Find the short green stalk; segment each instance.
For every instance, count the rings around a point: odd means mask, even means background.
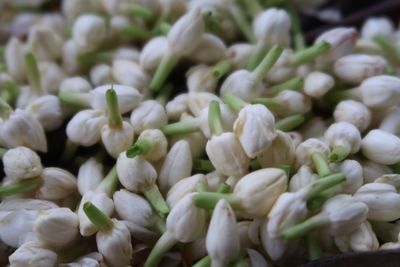
[[[309,260],[311,261],[320,259],[323,255],[322,250],[320,246],[318,241],[318,237],[315,235],[316,234],[312,232],[308,234],[306,239],[307,239],[308,250],[309,254]]]
[[[317,170],[317,174],[322,178],[329,175],[330,173],[329,165],[328,164],[327,160],[324,155],[323,155],[320,153],[315,153],[312,155],[312,159],[315,169]]]
[[[226,5],[233,20],[239,29],[245,37],[250,43],[255,43],[256,41],[252,28],[250,24],[247,20],[245,16],[238,6],[234,3],[226,3]]]
[[[213,66],[212,70],[212,74],[215,79],[218,80],[230,72],[233,68],[233,62],[230,60],[222,60]]]
[[[7,151],[7,149],[5,148],[0,147],[0,159],[2,159],[4,155]]]
[[[225,182],[221,184],[218,188],[217,193],[228,194],[226,193],[231,193],[232,191],[232,187],[228,184]]]
[[[89,93],[70,92],[68,91],[59,91],[58,96],[59,100],[64,104],[75,106],[78,108],[82,108],[81,109],[90,107],[90,103],[91,97]]]
[[[245,259],[241,257],[242,258],[240,258],[236,260],[228,266],[231,267],[251,267],[251,266]]]
[[[268,51],[268,47],[262,42],[257,42],[257,43],[253,52],[250,57],[249,61],[246,66],[246,70],[247,69],[250,71],[252,71],[258,66],[266,52]]]
[[[116,93],[114,89],[113,90],[112,88],[107,90],[106,94],[106,98],[108,117],[108,123],[109,127],[114,128],[120,128],[122,127],[122,123],[123,121],[122,116],[119,110],[118,98]]]
[[[221,27],[219,19],[212,11],[207,11],[203,13],[203,19],[207,30],[212,32],[217,35],[221,35],[223,33],[223,29]]]
[[[200,208],[209,209],[209,210],[213,209],[220,199],[225,199],[231,206],[234,209],[240,210],[241,208],[240,202],[231,194],[227,194],[212,192],[203,192],[195,195],[193,200],[195,205]]]
[[[290,227],[282,232],[282,237],[286,240],[290,240],[297,239],[305,235],[312,230],[322,225],[325,221],[324,215],[318,214],[301,223],[294,226]]]
[[[113,56],[111,52],[103,51],[95,51],[93,52],[89,52],[78,55],[78,62],[83,65],[88,66],[105,63],[111,63]]]
[[[330,49],[331,45],[327,42],[323,41],[318,43],[317,43],[310,47],[298,52],[294,54],[291,61],[294,66],[296,67],[301,65],[312,61]]]
[[[170,211],[169,208],[157,186],[158,185],[154,185],[145,191],[143,193],[146,198],[161,217],[161,218],[165,219]]]
[[[277,112],[281,110],[286,107],[283,107],[280,101],[274,98],[254,98],[256,99],[252,99],[251,102],[253,104],[260,104],[266,106],[267,108],[273,112]]]
[[[195,187],[196,191],[196,192],[200,193],[207,192],[208,190],[207,184],[204,182],[198,182]]]
[[[161,61],[161,62],[157,68],[155,73],[150,83],[150,88],[153,92],[157,92],[161,89],[163,85],[175,66],[177,65],[179,61],[179,57],[173,53],[171,52],[167,52],[163,57]]]
[[[60,158],[60,161],[64,163],[66,163],[71,160],[78,149],[79,147],[79,145],[73,142],[69,139],[66,140],[66,141],[64,150]]]
[[[90,202],[86,202],[83,206],[83,210],[91,222],[102,232],[107,232],[113,228],[114,224],[111,219],[110,217],[105,214],[93,204]]]
[[[333,148],[329,156],[329,160],[332,162],[340,162],[347,158],[351,151],[350,152],[350,148],[342,146],[337,146]]]
[[[210,256],[205,256],[194,264],[193,267],[211,267],[211,260]]]
[[[169,100],[174,88],[172,84],[166,84],[160,91],[158,95],[156,96],[155,100],[157,101],[164,106],[168,103],[168,99]]]
[[[116,169],[116,166],[114,166],[109,172],[106,176],[100,183],[97,187],[96,190],[98,192],[103,192],[107,194],[107,195],[111,197],[115,191],[117,187],[118,183],[118,177]]]
[[[395,45],[395,43],[390,40],[389,39],[382,36],[375,36],[373,39],[373,40],[384,52],[386,56],[386,58],[393,62],[397,64],[400,63],[400,48]]]
[[[12,114],[13,110],[11,106],[1,98],[0,99],[0,116],[3,120],[6,119]]]
[[[239,113],[241,109],[245,107],[245,106],[249,104],[238,97],[230,93],[225,93],[223,96],[224,103],[228,105],[230,109],[237,113]]]
[[[200,128],[196,120],[195,119],[191,119],[191,120],[180,121],[178,122],[169,124],[164,126],[160,129],[164,134],[164,135],[169,136],[187,134],[195,132],[199,132]]]
[[[301,190],[300,192],[305,194],[305,199],[308,200],[312,199],[312,198],[316,197],[327,190],[330,189],[346,180],[346,178],[343,173],[336,173],[325,177],[323,179],[319,179],[313,182],[309,185],[302,189]]]
[[[261,82],[267,74],[269,71],[274,65],[279,58],[283,51],[283,47],[279,45],[274,45],[268,52],[263,59],[260,64],[256,67],[252,73],[254,77],[257,82]]]
[[[167,230],[160,238],[154,246],[152,250],[146,260],[143,266],[144,267],[158,267],[164,255],[178,242]]]
[[[307,115],[305,114],[296,114],[284,118],[277,121],[275,125],[276,129],[286,132],[291,131],[303,124],[307,119]]]
[[[0,198],[5,198],[3,197],[11,196],[16,194],[28,192],[32,191],[36,189],[40,186],[41,182],[41,180],[37,178],[32,178],[34,179],[29,179],[24,181],[13,184],[2,186],[0,188]]]
[[[126,152],[126,154],[128,158],[132,158],[136,156],[144,156],[150,151],[153,146],[153,142],[151,140],[147,139],[143,138],[145,139],[138,139],[134,145],[129,148]]]
[[[224,132],[221,120],[221,116],[220,105],[217,101],[213,100],[214,101],[211,101],[209,105],[208,116],[208,122],[210,130],[212,135],[219,135],[223,133]]]
[[[290,165],[281,164],[283,165],[279,165],[278,168],[282,169],[284,171],[288,178],[290,177],[291,169],[292,169]]]
[[[5,81],[3,84],[3,89],[4,89],[1,94],[1,98],[3,98],[6,102],[12,106],[14,104],[18,97],[20,92],[20,90],[17,84],[12,81]]]
[[[197,173],[198,172],[204,173],[208,173],[214,171],[215,169],[215,168],[211,162],[210,160],[201,159],[197,159],[193,161],[193,171]]]
[[[268,88],[268,93],[269,95],[274,96],[278,94],[284,90],[298,90],[302,88],[304,83],[304,78],[300,76],[298,76],[284,82],[280,84],[275,85]]]
[[[157,232],[162,235],[163,234],[165,233],[166,229],[166,225],[165,221],[161,217],[156,214],[154,214],[150,219],[152,223],[152,225]]]
[[[25,54],[25,64],[28,78],[30,87],[36,95],[40,95],[42,94],[41,83],[41,79],[37,61],[33,53],[29,52]]]

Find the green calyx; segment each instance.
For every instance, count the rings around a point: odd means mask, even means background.
[[[215,168],[211,162],[211,161],[203,159],[198,159],[193,161],[193,171],[197,173],[199,172],[203,173],[207,173],[211,172],[215,170]]]
[[[350,148],[342,146],[338,146],[333,148],[329,156],[329,160],[332,162],[340,162],[347,158],[351,151],[350,152]]]
[[[99,228],[100,231],[105,232],[106,232],[112,229],[114,225],[110,217],[109,217],[100,210],[93,204],[91,202],[87,202],[83,204],[83,210],[89,219],[95,226]]]
[[[178,242],[167,230],[160,238],[154,246],[152,250],[146,260],[143,266],[144,267],[158,267],[164,255]]]
[[[322,225],[323,225],[324,221],[322,216],[318,214],[297,225],[290,227],[282,232],[282,237],[286,240],[290,240],[297,239],[305,235],[311,231],[312,230]]]
[[[133,158],[133,157],[141,155],[142,156],[146,155],[151,149],[153,145],[152,141],[148,139],[142,138],[144,139],[138,139],[137,142],[126,151],[126,154],[128,158]]]

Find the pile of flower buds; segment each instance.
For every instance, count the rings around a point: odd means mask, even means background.
[[[160,266],[231,267],[296,266],[309,261],[343,253],[400,248],[400,32],[388,18],[368,18],[360,31],[351,27],[338,27],[322,33],[313,44],[306,47],[298,16],[305,7],[314,8],[325,1],[197,0],[63,0],[59,10],[47,13],[38,9],[45,1],[10,1],[0,1],[1,31],[9,36],[1,47],[0,68],[0,154],[4,169],[0,190],[0,254],[9,259],[2,264],[14,267]]]

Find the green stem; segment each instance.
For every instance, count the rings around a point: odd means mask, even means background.
[[[193,119],[194,120],[187,120],[174,123],[163,126],[160,130],[167,136],[176,135],[187,134],[195,132],[198,132],[200,129],[197,122]]]
[[[161,217],[162,218],[166,218],[169,212],[170,211],[168,206],[158,188],[157,185],[154,185],[147,190],[143,192],[146,198]]]
[[[152,19],[154,15],[153,11],[150,9],[137,4],[129,4],[127,11],[128,16],[137,17],[139,17],[147,21]]]
[[[291,240],[299,238],[305,235],[312,230],[322,225],[325,221],[322,215],[318,214],[297,225],[290,227],[282,232],[282,237],[286,240]]]
[[[268,48],[264,43],[260,42],[259,41],[256,45],[254,50],[250,57],[249,61],[246,67],[249,71],[253,71],[260,63],[262,58],[265,54],[268,49]]]
[[[282,169],[284,171],[288,178],[290,177],[291,170],[291,166],[289,165],[281,164],[283,165],[279,165],[278,168]]]
[[[395,63],[399,63],[400,61],[400,50],[395,44],[395,43],[388,39],[384,37],[380,36],[375,36],[373,39],[374,42],[383,50],[385,54],[388,59],[395,62]]]
[[[198,182],[195,187],[196,188],[196,192],[200,193],[207,192],[208,190],[208,188],[205,182]]]
[[[219,187],[217,191],[217,193],[226,194],[231,193],[232,191],[232,187],[228,184],[224,182],[225,183],[222,183]]]
[[[28,192],[32,191],[36,189],[40,186],[41,183],[40,179],[31,179],[24,181],[13,184],[2,186],[0,188],[0,198],[2,198],[20,193]]]
[[[91,98],[89,93],[70,92],[66,91],[61,91],[57,94],[59,99],[62,103],[70,105],[77,106],[81,108],[85,108],[90,107],[90,100]]]
[[[196,262],[193,266],[194,267],[211,267],[211,260],[210,256],[206,256],[204,257],[200,260]]]
[[[261,62],[252,73],[254,77],[258,83],[262,81],[266,75],[276,62],[279,58],[283,51],[283,47],[279,45],[275,44],[268,52],[265,56]]]
[[[330,173],[330,171],[328,163],[325,157],[325,156],[320,153],[315,153],[312,155],[312,159],[315,169],[316,169],[318,174],[321,178],[329,175]]]
[[[146,260],[143,266],[144,267],[158,267],[163,257],[178,241],[167,231],[162,235],[153,248]]]
[[[83,206],[83,210],[91,222],[102,232],[106,232],[112,229],[114,225],[110,217],[105,214],[93,204],[90,202],[85,202]]]
[[[151,149],[153,145],[153,143],[151,140],[144,138],[142,139],[138,139],[134,145],[129,148],[126,152],[127,157],[130,158],[141,155],[142,156],[146,155]]]
[[[20,93],[20,90],[17,84],[12,81],[5,81],[3,84],[4,91],[2,92],[6,93],[6,97],[2,99],[4,99],[8,104],[13,105],[18,97]]]
[[[156,71],[150,83],[150,89],[154,92],[158,92],[162,87],[168,77],[173,69],[178,63],[179,61],[179,57],[174,54],[170,52],[168,52],[168,53],[164,55],[159,66],[158,66]]]
[[[214,65],[214,66],[212,69],[212,74],[215,79],[218,80],[228,73],[233,69],[233,62],[230,60],[223,60]]]
[[[302,194],[304,191],[305,195],[305,200],[307,200],[311,199],[315,197],[326,190],[331,188],[345,181],[346,177],[341,173],[336,173],[325,177],[323,179],[319,179],[315,181],[306,187],[302,189],[301,190]]]
[[[233,20],[243,34],[249,42],[254,43],[256,42],[256,39],[252,30],[252,28],[250,24],[240,9],[236,4],[232,3],[226,3],[226,5]]]
[[[251,101],[252,104],[260,104],[265,106],[270,110],[274,112],[277,112],[283,108],[284,108],[279,100],[272,98],[256,98]]]
[[[336,193],[332,188],[330,188],[326,190],[322,192],[321,192],[307,202],[307,206],[308,210],[312,212],[320,209],[326,201],[333,197]]]
[[[7,149],[5,148],[0,147],[0,159],[2,159],[4,155],[7,151]]]
[[[213,209],[217,203],[220,199],[225,199],[231,206],[234,209],[240,210],[241,208],[240,202],[231,194],[226,194],[211,192],[202,192],[195,195],[193,200],[195,205],[198,207],[206,209]]]
[[[341,101],[344,100],[350,99],[354,99],[354,98],[351,94],[350,90],[331,90],[324,95],[323,100],[327,102],[328,104],[335,105]]]
[[[292,58],[292,64],[296,67],[301,65],[312,61],[322,54],[329,50],[331,46],[328,42],[323,41],[318,43],[317,43],[310,47],[294,54]]]
[[[108,125],[112,128],[120,128],[122,127],[122,123],[123,121],[122,116],[119,110],[118,98],[116,93],[114,89],[111,88],[106,91],[106,99],[108,115]]]
[[[300,20],[298,14],[296,10],[293,6],[290,1],[286,1],[285,4],[287,8],[288,13],[291,19],[291,29],[293,37],[293,40],[295,51],[300,51],[306,48],[303,32],[302,32]]]
[[[25,64],[28,78],[30,86],[36,95],[40,95],[42,94],[41,85],[41,79],[37,61],[33,53],[29,52],[25,54]]]
[[[208,122],[210,130],[213,136],[214,135],[219,135],[223,133],[224,132],[221,120],[221,115],[220,106],[218,102],[214,100],[212,101],[211,101],[209,105],[208,116]]]
[[[292,130],[298,127],[304,123],[306,121],[307,117],[305,114],[297,114],[289,116],[277,121],[275,125],[276,129],[287,132]]]
[[[173,91],[174,87],[173,88],[172,84],[166,84],[160,91],[158,95],[157,95],[155,100],[157,101],[164,106],[167,104],[170,97]]]
[[[89,66],[104,63],[109,63],[111,62],[113,57],[111,53],[110,52],[100,51],[95,51],[93,52],[89,52],[78,55],[78,61],[80,64]]]
[[[268,88],[268,94],[273,96],[279,94],[281,91],[286,90],[298,90],[302,88],[304,84],[304,78],[303,78],[299,76],[291,79],[280,84],[275,85]]]
[[[0,97],[0,117],[5,120],[6,119],[12,114],[13,110],[9,104],[2,99]]]
[[[164,220],[156,214],[154,214],[151,218],[152,225],[157,232],[162,235],[163,234],[165,233],[166,229],[166,224]]]
[[[340,162],[347,158],[351,151],[350,152],[350,148],[342,146],[337,146],[333,148],[329,156],[330,161],[333,162]]]
[[[170,26],[172,25],[166,22],[161,22],[159,25],[159,30],[162,35],[167,35],[169,32],[172,26]]]
[[[314,233],[311,233],[307,235],[307,241],[309,256],[309,260],[311,261],[316,260],[322,258],[322,250],[320,246],[319,245],[317,237]]]
[[[115,191],[117,187],[118,183],[118,177],[116,169],[116,164],[109,172],[106,176],[100,183],[96,188],[96,191],[99,192],[103,192],[107,194],[107,195],[111,197]]]
[[[223,97],[224,102],[229,106],[229,108],[233,110],[234,112],[239,113],[241,109],[245,107],[245,106],[249,104],[238,97],[230,93],[225,93]]]
[[[212,161],[202,159],[198,159],[193,161],[193,171],[196,172],[202,172],[207,173],[211,172],[215,170],[215,168],[211,162]]]
[[[143,27],[131,24],[131,25],[123,27],[119,30],[119,33],[124,37],[128,38],[132,40],[145,40],[151,38],[151,32],[146,29]]]
[[[217,35],[221,35],[223,33],[223,29],[221,27],[219,19],[214,15],[212,11],[207,11],[203,13],[203,19],[207,30],[212,32]]]

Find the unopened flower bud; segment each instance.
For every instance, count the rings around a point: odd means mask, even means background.
[[[132,62],[139,63],[140,53],[140,51],[135,48],[127,47],[118,47],[113,53],[113,59],[116,60],[127,60]]]
[[[39,240],[50,247],[55,249],[64,247],[64,246],[69,244],[73,239],[77,237],[78,233],[78,227],[79,225],[78,216],[68,208],[57,208],[53,209],[50,209],[42,212],[40,216],[35,220],[33,228],[34,232]]]
[[[44,95],[33,100],[26,108],[26,110],[31,112],[37,119],[43,127],[45,131],[51,131],[56,129],[62,125],[64,116],[59,99],[55,96],[51,95]]]
[[[394,106],[400,104],[400,79],[394,76],[382,75],[367,78],[361,83],[360,88],[362,102],[367,106],[373,108],[378,108]]]
[[[187,141],[181,140],[174,144],[166,156],[163,164],[159,173],[158,183],[162,192],[168,192],[169,189],[179,181],[182,179],[190,176],[192,169],[193,162],[190,147]]]
[[[152,162],[155,162],[159,160],[164,157],[167,153],[168,142],[164,134],[160,130],[156,129],[149,129],[145,130],[141,133],[133,147],[133,151],[135,154],[143,156],[143,158]],[[127,152],[129,156],[130,148]]]
[[[103,165],[100,163],[94,158],[89,158],[85,163],[80,166],[77,177],[77,185],[79,193],[83,196],[86,192],[95,190],[100,183],[103,179]]]
[[[104,84],[108,84],[113,82],[113,77],[112,70],[111,66],[110,66],[106,64],[99,64],[92,67],[89,74],[91,83],[95,86],[100,86]]]
[[[338,27],[323,33],[316,39],[315,43],[321,42],[323,41],[328,42],[331,46],[329,50],[317,58],[317,63],[327,64],[331,63],[340,58],[350,53],[354,47],[357,37],[357,32],[355,28],[350,28]]]
[[[362,186],[354,193],[354,198],[359,201],[361,201],[366,204],[369,208],[368,215],[368,219],[380,221],[393,221],[400,218],[400,194],[398,194],[395,187],[389,184],[379,183],[370,183]]]
[[[92,88],[90,84],[85,78],[79,76],[76,76],[72,77],[68,77],[64,79],[60,85],[59,91],[68,91],[73,92],[84,93],[89,92]]]
[[[338,59],[335,63],[334,68],[335,74],[342,80],[349,83],[356,84],[360,83],[367,78],[374,76],[380,75],[384,73],[387,66],[387,61],[382,57],[377,55],[356,54],[352,55],[348,55]]]
[[[318,175],[315,174],[309,166],[305,165],[304,165],[299,168],[299,169],[296,174],[293,175],[290,180],[289,185],[289,191],[292,192],[296,192],[309,185],[313,182],[319,179]]]
[[[22,146],[7,150],[2,159],[6,176],[16,181],[19,181],[36,177],[42,173],[43,169],[40,158],[35,152],[30,149]]]
[[[384,118],[379,126],[379,129],[386,131],[395,135],[400,135],[400,108],[398,107],[394,107],[386,114],[385,118]]]
[[[199,116],[201,112],[204,108],[208,108],[208,107],[211,102],[212,101],[216,101],[222,104],[222,100],[216,95],[212,93],[208,92],[190,92],[188,95],[187,103],[190,110],[195,116]]]
[[[123,85],[130,86],[137,89],[141,92],[147,87],[149,80],[148,76],[143,71],[137,63],[127,60],[119,59],[113,61],[112,68],[113,80],[114,78],[115,82]]]
[[[153,38],[146,43],[142,50],[140,54],[140,66],[146,71],[150,72],[154,71],[161,62],[163,56],[169,52],[169,48],[167,40],[167,38],[163,36],[161,36]]]
[[[36,197],[40,199],[51,200],[57,200],[62,199],[75,192],[77,188],[77,184],[76,179],[72,174],[65,170],[58,168],[53,167],[49,167],[43,169],[41,176],[42,183],[40,187],[36,193]]]
[[[189,70],[186,75],[187,77],[187,83],[188,91],[191,92],[214,92],[217,86],[217,82],[218,82],[214,77],[212,73],[212,68],[205,65],[199,65],[189,69]]]
[[[106,24],[103,18],[99,16],[90,14],[83,14],[78,17],[75,21],[73,25],[72,32],[72,38],[75,44],[80,52],[89,52],[93,51],[99,47],[105,39],[107,30],[106,28]]]
[[[332,76],[323,72],[322,72],[314,71],[316,72],[312,72],[307,75],[304,81],[304,92],[309,96],[317,99],[322,97],[324,95],[330,90],[332,89],[335,84],[335,82]]]
[[[305,95],[299,92],[291,90],[285,90],[281,92],[273,99],[276,99],[281,106],[285,108],[277,112],[279,115],[283,116],[287,116],[295,114],[304,113],[305,113],[311,110],[311,99]]]
[[[12,37],[8,41],[4,51],[4,59],[7,67],[7,71],[13,78],[17,82],[24,82],[26,79],[26,69],[25,65],[24,56],[26,52],[26,49],[22,43],[16,37]]]
[[[310,138],[314,138],[323,139],[323,136],[325,132],[328,127],[327,124],[322,117],[317,116],[309,120],[309,121],[302,125],[302,126],[299,130],[300,133],[303,137],[303,141],[304,141]]]
[[[299,166],[306,165],[310,166],[313,162],[315,168],[320,176],[326,176],[329,172],[329,168],[327,165],[326,159],[328,158],[330,150],[328,146],[323,142],[315,138],[310,138],[300,144],[296,149],[296,157],[297,165]]]
[[[363,183],[363,172],[362,167],[358,161],[352,160],[346,160],[339,164],[330,164],[330,168],[331,168],[333,172],[340,172],[344,174],[347,180],[336,187],[339,193],[349,194],[353,194]]]
[[[246,43],[238,43],[240,44],[235,44],[229,47],[227,53],[229,58],[230,58],[237,69],[244,68],[253,52],[254,48],[254,46],[250,44]]]
[[[218,37],[212,34],[208,33],[204,33],[196,47],[194,48],[188,56],[189,59],[195,62],[202,63],[215,63],[225,58],[226,52],[227,54],[227,49],[223,41]]]
[[[213,266],[219,267],[226,266],[230,262],[236,258],[240,250],[240,244],[238,228],[235,213],[227,202],[222,199],[216,205],[211,219],[207,234],[206,242],[206,246],[208,254],[211,258]]]
[[[375,181],[375,180],[383,175],[392,173],[392,171],[388,166],[381,164],[368,160],[363,160],[362,163],[364,182],[365,183],[371,183]]]
[[[32,241],[23,244],[12,254],[11,254],[9,258],[10,266],[14,267],[35,266],[42,266],[55,267],[57,263],[57,254],[51,250],[50,250],[40,243],[38,242]]]
[[[62,38],[52,30],[45,26],[36,26],[31,27],[29,32],[27,44],[27,49],[36,55],[39,60],[48,61],[57,60],[61,55],[63,42]]]
[[[371,224],[367,221],[362,223],[358,229],[348,235],[334,237],[336,245],[340,251],[344,253],[353,251],[358,252],[377,250],[379,247],[379,243],[377,237],[372,229]]]
[[[185,178],[182,179],[173,185],[169,191],[168,190],[166,201],[171,207],[175,206],[182,198],[191,193],[196,192],[196,186],[200,183],[202,183],[207,184],[207,180],[205,175],[201,174],[197,174],[192,176]]]
[[[142,132],[147,129],[158,129],[167,124],[168,120],[166,112],[163,106],[158,102],[154,100],[147,100],[140,103],[132,112],[130,117],[130,121],[133,127],[136,134],[140,134]]]
[[[369,132],[363,139],[361,144],[361,148],[363,155],[374,162],[386,165],[394,164],[400,161],[400,138],[394,135],[384,131],[376,129]]]
[[[41,83],[42,91],[47,93],[50,94],[57,94],[59,91],[60,85],[63,80],[64,80],[66,75],[62,69],[57,63],[53,62],[39,62],[38,66],[41,79]]]
[[[188,111],[188,106],[187,102],[188,98],[188,93],[183,93],[185,94],[180,94],[170,101],[167,104],[165,108],[167,113],[168,118],[171,120],[178,120],[183,113],[187,111]]]
[[[119,127],[115,127],[108,125],[110,124],[105,124],[101,129],[101,139],[107,151],[113,158],[117,158],[120,153],[127,150],[131,145],[134,139],[134,130],[132,126],[127,122],[123,122]]]
[[[371,17],[367,19],[366,20],[362,26],[361,31],[361,38],[363,39],[370,40],[377,36],[387,37],[390,38],[394,32],[394,28],[395,28],[392,22],[386,17]]]
[[[371,113],[369,109],[363,104],[357,101],[351,100],[345,100],[340,102],[335,108],[333,115],[336,122],[341,122],[341,121],[350,123],[357,127],[359,130],[361,132],[367,129],[370,124],[371,120]]]

